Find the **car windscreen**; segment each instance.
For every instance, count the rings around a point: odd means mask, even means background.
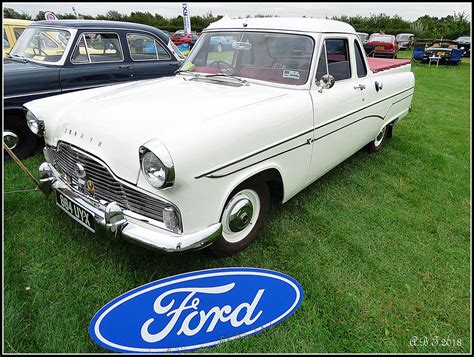
[[[11,56],[21,58],[42,62],[56,62],[60,61],[68,44],[71,40],[71,35],[69,31],[62,29],[46,28],[30,27],[25,29],[22,35],[15,44],[10,53]]]
[[[244,32],[210,32],[202,34],[181,70],[211,74],[218,74],[292,85],[301,85],[307,82],[314,46],[314,42],[311,37],[303,35],[248,31]]]

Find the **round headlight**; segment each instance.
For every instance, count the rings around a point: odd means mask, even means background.
[[[43,136],[44,134],[44,126],[43,122],[38,119],[32,112],[28,110],[26,114],[26,118],[27,124],[30,130],[35,134],[39,136]]]
[[[142,171],[146,179],[153,187],[158,188],[162,188],[166,181],[166,168],[160,159],[151,151],[148,151],[143,154],[141,162]]]

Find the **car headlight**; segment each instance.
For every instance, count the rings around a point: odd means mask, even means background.
[[[44,122],[38,119],[32,112],[28,110],[26,114],[26,118],[27,124],[30,130],[35,134],[39,136],[43,136],[44,134]]]
[[[174,165],[169,153],[162,143],[156,139],[140,147],[140,161],[142,173],[149,184],[158,189],[162,189],[167,188],[173,185],[175,180]]]

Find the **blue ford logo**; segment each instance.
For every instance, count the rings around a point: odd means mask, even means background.
[[[289,317],[299,306],[303,298],[303,290],[299,283],[289,276],[270,270],[251,268],[225,268],[221,269],[205,270],[170,277],[147,284],[132,290],[116,298],[103,307],[93,318],[90,324],[89,332],[96,343],[107,349],[119,352],[138,353],[158,353],[187,351],[214,346],[223,342],[255,334],[271,327]]]

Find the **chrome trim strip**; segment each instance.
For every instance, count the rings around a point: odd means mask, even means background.
[[[4,101],[6,99],[10,99],[20,97],[31,96],[36,95],[40,95],[54,93],[61,93],[61,90],[59,89],[57,90],[42,91],[36,92],[31,92],[23,94],[6,96],[3,97]]]
[[[228,176],[226,175],[220,176],[210,175],[213,173],[221,170],[245,160],[278,146],[323,127],[345,118],[356,113],[393,97],[408,91],[409,90],[414,89],[414,86],[405,90],[403,90],[393,95],[370,104],[355,111],[344,115],[336,119],[329,122],[296,135],[253,153],[219,167],[211,170],[202,174],[195,176],[195,179],[199,179],[203,177],[214,178]],[[284,151],[279,154],[273,155],[266,159],[258,161],[256,164],[279,155],[295,149],[306,144],[302,144],[297,146],[292,149]],[[386,118],[378,115],[370,115],[355,121],[346,125],[347,126],[353,124],[358,121],[368,118],[373,117],[378,117],[383,120]],[[328,135],[345,127],[345,126],[334,130],[333,132],[326,134]],[[413,93],[399,100],[400,101],[409,97],[413,95]],[[311,143],[312,142],[321,138],[312,139]],[[252,166],[254,164],[244,167],[245,168]],[[240,171],[240,169],[233,172],[233,173]],[[399,101],[392,103],[392,105],[398,102]]]

